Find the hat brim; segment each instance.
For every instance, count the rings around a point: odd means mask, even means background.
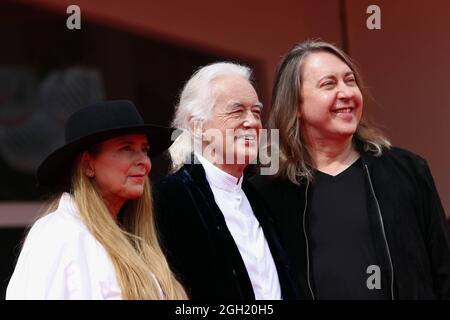
[[[169,148],[172,143],[172,134],[175,129],[151,125],[138,125],[111,129],[104,131],[100,131],[68,143],[51,153],[41,164],[37,170],[37,178],[39,185],[51,187],[62,187],[70,185],[71,172],[74,160],[77,155],[96,144],[118,136],[136,133],[142,133],[146,135],[149,143],[149,156],[154,157],[162,153]]]

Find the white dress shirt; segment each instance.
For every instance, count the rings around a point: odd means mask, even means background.
[[[280,285],[277,270],[270,250],[262,229],[254,214],[250,204],[245,194],[242,189],[242,179],[236,178],[220,169],[200,155],[196,154],[205,171],[207,180],[212,190],[216,202],[224,216],[228,228],[238,248],[245,265],[250,278],[256,299],[261,300],[272,299],[277,300],[282,298]]]
[[[121,290],[118,284],[115,269],[109,256],[104,248],[89,231],[80,218],[77,208],[72,198],[68,193],[64,193],[61,198],[57,210],[37,220],[30,230],[27,236],[16,266],[7,288],[6,299],[93,299],[97,300],[110,299],[121,299]]]

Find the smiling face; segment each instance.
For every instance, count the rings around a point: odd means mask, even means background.
[[[246,166],[249,162],[257,157],[259,132],[262,126],[261,121],[261,112],[262,106],[254,89],[248,80],[238,76],[224,76],[215,80],[213,84],[213,93],[216,99],[215,104],[210,117],[203,125],[203,146],[204,156],[208,158],[208,153],[205,148],[210,150],[214,149],[216,154],[215,160],[222,160],[227,165],[242,165]],[[215,164],[221,161],[211,161]]]
[[[91,178],[105,201],[110,204],[124,203],[127,200],[134,199],[142,195],[144,190],[144,185],[151,168],[151,162],[148,156],[149,147],[147,137],[143,134],[131,134],[113,138],[100,143],[99,150],[92,154],[85,152],[83,155],[83,160],[85,164],[85,174]]]
[[[355,76],[349,66],[335,55],[327,52],[315,52],[307,56],[303,62],[302,85],[300,90],[303,101],[299,109],[299,116],[302,127],[302,131],[307,138],[313,141],[316,139],[326,139],[331,140],[347,138],[352,136],[356,130],[362,115],[363,104],[363,100],[361,92],[356,82]]]

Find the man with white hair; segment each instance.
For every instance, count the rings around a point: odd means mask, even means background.
[[[220,62],[203,67],[192,76],[183,89],[173,122],[174,126],[183,130],[170,149],[174,173],[156,185],[154,198],[159,232],[170,264],[192,299],[296,299],[298,290],[291,274],[288,260],[277,235],[273,222],[261,204],[255,192],[244,177],[244,170],[258,156],[258,139],[261,128],[261,113],[262,105],[250,81],[251,72],[249,68],[232,63]]]

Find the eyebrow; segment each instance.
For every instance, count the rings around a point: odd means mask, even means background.
[[[238,101],[237,101],[230,103],[230,107],[244,107],[246,106],[242,103]],[[262,109],[263,108],[263,104],[261,102],[257,102],[250,107],[258,107]]]
[[[329,74],[321,78],[320,78],[318,82],[320,82],[325,79],[329,78],[333,78],[335,76],[334,72],[333,74]],[[353,71],[349,71],[345,73],[344,76],[345,77],[351,75],[355,76],[354,75],[354,72]]]
[[[136,142],[129,140],[125,140],[126,139],[122,140],[120,140],[119,139],[118,144],[122,145],[125,144],[131,144],[129,145],[137,144]],[[149,143],[148,142],[144,142],[144,147],[149,147]]]

